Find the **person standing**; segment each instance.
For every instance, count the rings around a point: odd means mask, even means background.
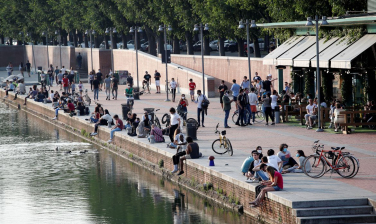
[[[271,105],[272,111],[272,115],[275,119],[275,108],[277,107],[278,101],[279,95],[278,97],[278,92],[275,90],[273,90],[273,95],[271,95]]]
[[[194,92],[196,88],[196,85],[193,81],[193,79],[190,79],[189,82],[189,86],[191,101],[193,102],[195,101],[194,96]]]
[[[181,98],[179,101],[178,108],[180,111],[179,113],[183,112],[184,116],[183,114],[183,120],[185,121],[187,117],[187,106],[189,105],[188,101],[185,97],[185,94],[183,94],[182,93]]]
[[[65,74],[64,77],[62,80],[64,91],[66,93],[70,92],[69,91],[69,80]]]
[[[119,83],[118,79],[114,76],[113,75],[112,82],[112,93],[113,99],[117,100],[118,90],[118,83]],[[115,91],[115,95],[114,93]]]
[[[64,75],[66,72],[66,70],[65,65],[64,67],[63,65],[61,70]]]
[[[58,67],[57,65],[54,71],[55,75],[55,81],[58,86],[58,75],[60,71],[58,68]]]
[[[83,91],[83,85],[82,81],[79,81],[78,87],[81,98],[82,97]]]
[[[146,70],[145,72],[144,79],[144,84],[145,82],[149,95],[150,93],[151,78],[151,76]]]
[[[99,83],[99,90],[102,91],[103,79],[103,75],[100,70],[101,69],[98,69],[98,73],[96,74],[97,80]]]
[[[266,119],[266,124],[264,125],[268,125],[269,118],[268,120],[269,116],[272,121],[272,125],[276,124],[274,122],[274,117],[272,116],[271,101],[271,97],[270,97],[271,95],[269,91],[267,94],[266,92],[266,97],[262,99],[263,103],[265,117]]]
[[[236,79],[233,79],[233,84],[231,88],[232,93],[233,97],[233,101],[237,102],[240,88],[241,88],[240,85],[239,86],[236,82]],[[238,110],[238,104],[236,104],[236,110]]]
[[[31,66],[31,62],[30,64],[29,59],[26,64],[26,68],[29,78],[30,76]]]
[[[250,80],[248,80],[247,76],[244,76],[244,78],[241,84],[241,88],[245,89],[248,88],[249,90],[250,86]]]
[[[92,70],[89,74],[89,80],[91,88],[92,93],[93,91],[93,84],[94,76],[95,72],[93,71]]]
[[[111,92],[111,79],[108,74],[107,76],[106,74],[106,79],[104,81],[105,85],[106,99],[106,100],[110,100]]]
[[[205,114],[204,111],[205,113],[203,106],[202,108],[202,103],[204,99],[205,98],[206,98],[201,92],[201,90],[197,90],[197,94],[198,96],[195,102],[197,105],[197,119],[199,128],[200,126],[200,115],[202,116],[202,120],[201,121],[202,127],[206,127],[204,125],[204,118]]]
[[[8,75],[8,76],[12,75],[13,67],[10,61],[8,65],[6,68]]]
[[[58,82],[58,83],[60,86],[60,92],[62,89],[63,79],[64,75],[61,70],[60,70],[57,76]]]
[[[255,72],[255,76],[254,76],[253,80],[257,82],[257,81],[261,81],[261,78],[258,74],[258,72]]]
[[[290,88],[288,82],[285,82],[284,85],[285,85],[284,89],[288,95],[290,92]]]
[[[220,94],[220,102],[222,109],[224,108],[223,101],[223,97],[225,92],[227,92],[228,88],[225,84],[225,82],[226,81],[222,80],[220,86],[218,87],[218,91]]]
[[[251,120],[250,122],[251,116],[252,111],[251,113],[251,111],[249,97],[249,89],[247,88],[245,89],[243,95],[244,93],[245,104],[244,121],[245,124],[252,125]],[[246,116],[248,113],[248,117]]]
[[[97,77],[98,76],[94,76],[93,84],[94,92],[94,100],[100,100],[98,99],[99,91],[99,86],[100,84]]]
[[[222,98],[222,101],[224,105],[223,109],[225,113],[224,123],[224,127],[226,128],[230,128],[232,127],[228,126],[228,119],[231,108],[231,104],[233,101],[234,100],[230,100],[229,96],[229,92],[230,91],[226,90]]]
[[[171,142],[174,142],[174,136],[175,130],[180,128],[181,120],[180,116],[176,112],[175,108],[171,107],[169,111],[170,112],[171,122],[169,128],[169,135]]]
[[[110,141],[109,139],[108,143],[111,143],[113,139],[114,135],[114,132],[118,131],[122,131],[124,126],[122,120],[117,116],[119,115],[114,115],[113,119],[117,122],[116,123],[115,126],[111,129],[110,136]]]
[[[20,70],[22,76],[24,77],[24,66],[22,61],[19,66],[19,70]]]
[[[127,85],[131,86],[132,89],[134,84],[133,83],[133,78],[131,73],[128,73],[127,81]]]
[[[170,84],[171,91],[172,97],[172,102],[175,102],[176,92],[177,83],[175,82],[174,78],[172,78]]]
[[[156,70],[155,71],[154,75],[156,87],[157,92],[155,93],[160,93],[160,80],[161,76],[159,72]]]
[[[271,82],[272,75],[270,74],[266,77],[268,78],[264,81],[263,82],[262,87],[265,91],[266,94],[269,93],[271,94],[271,89],[273,86]]]
[[[53,82],[55,77],[54,76],[54,71],[52,70],[48,70],[48,75],[50,83],[50,87],[54,86],[53,85]]]
[[[238,111],[239,115],[236,123],[235,124],[239,126],[247,126],[244,123],[244,116],[245,112],[246,98],[244,94],[244,89],[240,89],[239,95],[238,95],[237,99]]]
[[[257,110],[257,95],[255,93],[255,89],[253,88],[251,88],[251,93],[248,94],[249,102],[251,110],[251,113],[250,117],[252,117],[252,123],[256,122],[255,121],[255,114]]]
[[[82,57],[80,53],[78,53],[77,59],[77,63],[80,70],[81,69],[82,63]]]
[[[41,71],[40,77],[41,79],[41,84],[42,88],[46,86],[46,73],[45,75],[44,71]]]

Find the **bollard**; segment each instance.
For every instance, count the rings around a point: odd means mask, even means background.
[[[214,161],[215,157],[214,156],[210,156],[209,158],[210,162],[209,161],[209,166],[215,166]]]

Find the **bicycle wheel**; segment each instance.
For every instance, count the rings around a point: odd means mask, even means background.
[[[256,111],[255,114],[255,122],[258,123],[259,123],[265,120],[265,119],[264,115],[262,111]]]
[[[227,138],[226,137],[227,147],[228,148],[227,151],[231,157],[233,154],[233,150],[232,145],[229,139]]]
[[[341,176],[345,178],[352,178],[354,173],[356,169],[356,163],[352,157],[348,156],[342,156],[344,157],[340,158],[336,166],[336,172]]]
[[[238,111],[235,111],[232,117],[232,120],[235,124],[237,122],[239,114],[238,115]]]
[[[221,155],[226,153],[227,151],[227,150],[224,144],[222,143],[224,142],[221,143],[220,139],[216,139],[212,144],[212,150],[216,153]]]
[[[359,160],[355,157],[352,155],[347,155],[350,157],[354,160],[355,164],[355,170],[353,174],[352,173],[351,178],[357,175],[357,174],[359,170],[360,165],[359,164]]]
[[[170,118],[168,114],[166,113],[165,113],[162,118],[162,124],[167,124],[165,123],[169,122]]]
[[[194,123],[196,126],[196,131],[199,127],[198,126],[198,123],[196,119],[192,118],[188,118],[186,122],[187,123]]]
[[[158,128],[161,129],[161,125],[159,120],[156,116],[155,118],[155,126],[156,124]]]
[[[318,155],[312,155],[308,157],[303,161],[303,170],[306,175],[312,178],[319,178],[323,176],[326,172],[326,162]]]

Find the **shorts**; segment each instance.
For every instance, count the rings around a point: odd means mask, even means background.
[[[104,80],[99,80],[100,84],[103,84],[104,82]]]
[[[160,80],[155,80],[155,82],[156,86],[160,86]]]
[[[257,108],[256,105],[250,105],[251,109],[251,112],[257,112]]]
[[[191,159],[191,158],[190,154],[188,154],[183,157],[186,159]]]
[[[233,101],[237,102],[235,101],[237,101],[237,96],[233,96]]]
[[[194,95],[194,90],[190,90],[190,95]]]
[[[273,187],[275,191],[281,191],[282,189],[278,186],[271,186]]]
[[[26,70],[28,71],[27,72],[31,73],[30,72],[30,68]]]

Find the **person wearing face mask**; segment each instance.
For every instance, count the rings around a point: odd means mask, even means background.
[[[296,164],[292,167],[284,170],[283,169],[282,174],[287,173],[302,173],[304,172],[302,168],[302,166],[306,157],[303,151],[301,150],[297,150],[296,158],[297,156],[299,160],[299,164],[300,165]],[[306,172],[310,172],[311,170],[311,165],[309,161],[306,162],[305,168]]]
[[[252,155],[245,159],[241,167],[241,169],[244,176],[248,171],[251,164],[254,160],[253,156],[254,152],[257,152],[260,160],[263,156],[262,152],[262,148],[261,146],[257,146],[255,151],[254,149],[252,152]]]
[[[189,105],[188,101],[185,97],[185,94],[182,94],[178,104],[178,111],[180,111],[180,114],[183,114],[183,120],[185,121],[187,118],[187,106]]]
[[[128,84],[127,89],[125,89],[125,93],[124,94],[127,98],[127,104],[133,106],[134,100],[133,95],[134,97],[134,91],[132,87],[130,87],[132,86]]]
[[[222,100],[224,104],[223,111],[224,109],[225,114],[224,123],[224,127],[226,128],[230,128],[232,127],[228,126],[228,119],[231,108],[231,104],[233,101],[234,100],[230,100],[229,96],[229,92],[230,91],[226,90],[224,96],[223,94]]]
[[[280,146],[280,151],[277,156],[281,159],[283,163],[282,166],[286,169],[295,166],[297,163],[292,157],[290,152],[288,150],[288,145],[284,143],[283,142]]]

